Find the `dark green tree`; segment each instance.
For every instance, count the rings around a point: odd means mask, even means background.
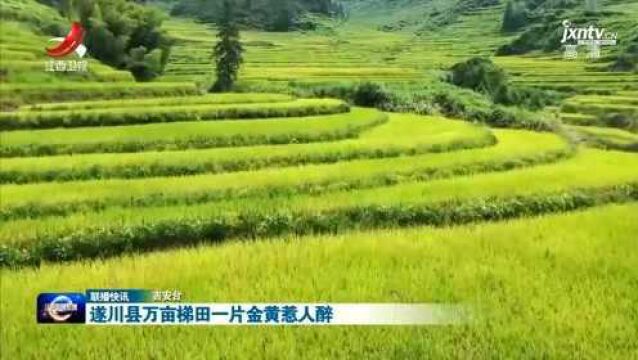
[[[525,6],[517,1],[515,0],[510,0],[507,4],[503,18],[502,25],[502,30],[508,32],[516,31],[524,27],[527,23]]]
[[[239,70],[243,61],[243,48],[240,41],[240,36],[236,17],[234,12],[233,3],[229,0],[225,0],[222,8],[221,17],[218,23],[219,30],[217,35],[218,41],[214,48],[214,56],[216,64],[216,71],[217,79],[211,90],[217,92],[223,92],[231,90],[237,78]]]
[[[160,75],[166,66],[172,42],[161,28],[162,23],[165,17],[159,10],[127,0],[51,0],[44,2],[54,6],[65,16],[73,20],[80,20],[86,31],[84,42],[88,49],[91,56],[108,65],[122,69],[128,69],[138,81],[148,81]]]

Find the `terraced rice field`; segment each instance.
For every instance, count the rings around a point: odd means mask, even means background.
[[[489,56],[510,74],[513,82],[523,85],[557,90],[581,92],[611,92],[638,89],[638,75],[627,72],[608,72],[603,69],[609,64],[587,60],[586,54],[575,60],[566,60],[554,54],[534,54],[526,56],[493,56],[496,49],[511,40],[512,36],[503,36],[500,28],[503,7],[496,6],[477,10],[462,15],[457,23],[436,30],[420,32],[417,36],[410,32],[380,32],[365,21],[378,24],[364,16],[347,23],[334,26],[328,33],[270,33],[246,31],[241,34],[246,51],[246,61],[241,78],[243,83],[275,82],[330,83],[368,80],[389,83],[410,83],[437,79],[442,71],[455,63],[473,56]],[[177,42],[164,81],[209,80],[213,72],[210,41],[215,35],[214,28],[182,20],[171,19],[164,27]],[[370,18],[388,22],[387,14],[369,14]],[[618,7],[618,12],[629,19],[633,11]],[[631,20],[618,22],[623,25]]]
[[[137,83],[128,71],[117,70],[88,57],[75,60],[87,62],[86,71],[47,71],[48,64],[53,60],[42,50],[48,46],[51,37],[35,33],[28,23],[15,20],[22,19],[37,23],[41,18],[53,17],[61,19],[59,14],[51,8],[33,1],[13,0],[3,0],[0,14],[3,18],[0,36],[0,83],[0,96],[2,108],[12,109],[24,104],[73,100],[106,99],[195,95],[200,93],[192,81],[182,82],[168,82],[161,84]]]
[[[47,82],[53,82],[57,81],[54,74],[45,72],[47,58],[43,50],[47,45],[50,38],[45,36],[35,34],[23,23],[3,20],[2,31],[0,38],[0,48],[3,54],[0,60],[0,67],[3,71],[3,82],[23,82],[37,78],[38,81]],[[76,74],[68,73],[69,77],[90,80],[100,82],[134,82],[133,77],[127,71],[118,71],[91,59],[86,59],[89,63],[87,67],[88,73]],[[20,41],[13,41],[20,38]]]
[[[106,351],[116,357],[179,357],[196,358],[200,356],[235,357],[239,348],[245,357],[336,358],[446,357],[485,358],[492,356],[495,350],[507,357],[531,356],[632,358],[637,349],[637,334],[632,318],[635,313],[636,244],[634,235],[638,230],[638,223],[626,215],[638,212],[638,206],[634,204],[603,206],[583,211],[489,224],[440,229],[424,228],[355,232],[335,236],[307,237],[288,236],[267,241],[239,241],[212,247],[205,246],[108,260],[65,265],[48,264],[39,269],[3,273],[3,312],[11,308],[12,318],[3,324],[2,337],[5,344],[18,344],[29,338],[29,346],[5,346],[4,353],[10,358],[42,356],[43,350],[66,351],[69,357],[98,356]],[[269,302],[273,299],[337,302],[420,302],[424,300],[447,303],[460,301],[478,304],[482,321],[465,327],[362,327],[304,328],[162,327],[158,328],[50,326],[46,327],[33,325],[33,303],[23,300],[50,289],[111,287],[168,289],[178,286],[191,301],[241,301]]]
[[[11,110],[0,113],[0,294],[2,358],[36,358],[52,352],[73,358],[109,355],[120,358],[232,358],[240,347],[245,357],[370,358],[487,357],[630,358],[637,352],[636,310],[638,181],[635,124],[636,94],[623,74],[597,75],[589,63],[570,64],[544,55],[496,58],[516,82],[552,87],[563,86],[558,74],[595,83],[608,94],[581,94],[567,100],[559,110],[566,125],[556,133],[493,128],[436,115],[399,114],[352,106],[336,99],[301,99],[282,94],[252,93],[199,95],[194,83],[210,76],[211,27],[173,18],[165,27],[178,42],[166,75],[158,82],[144,83],[93,73],[82,82],[46,75],[46,82],[34,69],[27,82],[16,75],[41,59],[41,38],[17,46],[0,42],[2,49],[27,62],[0,62],[10,75],[0,88],[0,96],[11,101]],[[441,328],[346,327],[327,329],[114,328],[38,327],[33,320],[33,300],[39,292],[103,287],[182,290],[189,301],[430,302],[474,304],[480,316],[470,325]],[[250,83],[323,82],[372,80],[390,83],[424,82],[438,79],[445,67],[469,56],[488,54],[509,39],[498,34],[500,6],[464,14],[461,21],[441,31],[411,36],[346,25],[330,33],[244,33],[248,61],[241,80]],[[27,31],[15,23],[8,28],[17,35]],[[604,117],[612,110],[630,121]]]
[[[562,121],[573,126],[569,127],[589,144],[598,147],[634,151],[638,150],[638,139],[636,134],[638,130],[638,91],[619,91],[612,95],[583,95],[575,96],[566,100],[560,108]]]
[[[600,127],[598,135],[608,127],[620,128],[625,132],[621,137],[626,140],[632,137],[631,132],[635,133],[637,117],[635,99],[638,93],[638,74],[627,72],[608,72],[608,63],[589,60],[584,52],[577,60],[567,60],[557,53],[535,53],[524,56],[492,56],[498,47],[512,40],[512,36],[503,36],[499,26],[503,8],[496,6],[461,14],[459,22],[440,29],[424,31],[417,34],[410,32],[381,32],[374,29],[380,19],[387,23],[387,16],[373,13],[366,17],[332,27],[328,33],[311,32],[299,34],[251,32],[242,33],[246,54],[246,62],[240,79],[243,84],[298,84],[335,84],[368,80],[385,83],[388,87],[403,88],[419,87],[418,83],[438,81],[443,75],[443,71],[453,64],[473,56],[489,56],[510,75],[511,83],[571,93],[583,93],[567,100],[560,108],[560,118],[568,124],[591,127],[588,132],[578,128],[571,128],[590,145],[625,150],[636,148],[634,143],[615,142],[612,138],[592,134],[591,126]],[[182,20],[171,19],[165,27],[178,43],[163,81],[197,81],[204,83],[210,80],[212,73],[210,40],[215,34],[215,28]],[[631,21],[633,5],[626,7],[616,6],[617,18],[610,26],[622,29]],[[629,119],[621,122],[602,118],[613,114],[619,114]],[[311,57],[303,55],[313,53]]]
[[[2,183],[2,261],[6,265],[96,257],[224,239],[341,231],[353,228],[374,228],[398,225],[445,225],[485,219],[498,219],[577,209],[602,203],[632,200],[636,195],[636,157],[631,154],[578,148],[555,134],[510,130],[492,130],[463,122],[438,117],[403,114],[385,114],[376,110],[351,108],[337,101],[292,99],[284,95],[230,94],[176,99],[144,112],[132,106],[131,101],[98,101],[32,105],[4,115],[6,124],[21,124],[19,128],[5,125],[2,135],[3,166],[0,172]],[[118,125],[98,123],[96,128],[82,120],[120,113]],[[68,118],[67,128],[39,129],[45,124]],[[201,108],[206,110],[197,121],[180,115],[183,106],[189,115]],[[244,109],[227,113],[206,112],[210,109]]]

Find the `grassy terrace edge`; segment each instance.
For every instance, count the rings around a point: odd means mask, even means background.
[[[57,157],[5,158],[0,173],[0,183],[13,183],[17,184],[48,181],[64,181],[115,178],[138,178],[160,176],[176,176],[206,173],[219,173],[316,163],[334,163],[339,161],[366,158],[383,158],[489,146],[496,144],[496,137],[486,129],[462,121],[400,114],[392,114],[389,121],[361,134],[358,138],[327,143],[294,144],[285,146],[275,145],[265,145],[246,147],[132,153],[122,154],[99,154],[61,155]]]
[[[118,179],[81,181],[66,183],[39,183],[27,185],[4,185],[2,192],[3,202],[0,208],[0,219],[5,220],[46,216],[61,216],[82,211],[100,211],[110,206],[133,207],[203,203],[230,198],[241,198],[257,196],[289,196],[307,193],[317,194],[325,192],[376,187],[415,181],[424,181],[487,172],[504,171],[558,161],[575,154],[575,148],[557,135],[509,130],[494,130],[498,143],[490,147],[462,150],[456,152],[419,155],[387,159],[367,159],[336,163],[220,174],[200,175],[184,177],[165,177],[127,180]],[[46,200],[37,195],[42,193],[52,194]],[[256,178],[261,180],[254,184]]]
[[[164,221],[135,226],[125,226],[72,233],[61,237],[43,235],[30,243],[16,246],[0,244],[0,267],[38,266],[43,262],[61,262],[117,256],[122,254],[217,242],[235,238],[251,239],[276,237],[288,234],[305,235],[328,233],[338,233],[351,229],[368,229],[425,225],[446,226],[486,221],[494,221],[552,213],[572,211],[612,203],[638,201],[638,182],[617,186],[570,190],[551,194],[473,199],[469,201],[455,200],[432,204],[416,204],[405,206],[370,205],[316,213],[285,213],[263,214],[249,212],[240,214],[236,217]]]
[[[43,264],[41,268],[3,269],[1,312],[3,349],[8,358],[40,358],[72,348],[72,356],[98,356],[106,351],[114,356],[143,358],[159,347],[165,357],[196,357],[203,353],[216,357],[233,357],[239,348],[246,349],[245,356],[279,358],[284,353],[294,357],[322,358],[340,356],[348,358],[444,358],[453,355],[464,358],[490,358],[498,348],[506,358],[519,358],[533,354],[559,358],[582,357],[628,359],[638,350],[632,316],[618,316],[635,311],[634,279],[637,275],[634,233],[638,232],[638,224],[626,215],[638,212],[638,203],[591,208],[583,211],[495,223],[436,229],[425,227],[366,232],[348,232],[340,235],[298,238],[291,236],[256,242],[238,241],[88,262]],[[165,327],[154,329],[135,327],[106,328],[66,326],[45,327],[35,324],[32,300],[45,289],[112,287],[115,280],[120,287],[164,289],[180,288],[191,302],[234,301],[270,302],[283,296],[285,301],[352,303],[357,302],[423,302],[480,304],[481,320],[472,326],[459,328],[413,327],[352,327],[288,329],[278,328]],[[112,342],[91,341],[107,334]],[[185,349],[184,342],[194,345]]]
[[[189,106],[171,106],[135,109],[126,108],[97,110],[72,111],[4,112],[0,114],[0,130],[41,129],[61,127],[65,128],[95,126],[120,125],[203,120],[228,119],[254,119],[278,117],[295,117],[341,113],[349,111],[350,107],[342,101],[331,99],[301,99],[285,102],[238,104],[199,105]]]
[[[19,109],[22,112],[57,111],[76,110],[112,109],[123,108],[132,108],[144,106],[165,106],[188,105],[213,104],[240,104],[253,103],[282,102],[291,101],[295,98],[289,95],[281,94],[257,93],[223,93],[219,94],[209,94],[197,96],[186,96],[182,97],[176,96],[170,97],[125,99],[109,100],[99,100],[72,102],[46,103],[24,106]]]
[[[388,115],[373,109],[353,108],[350,112],[302,117],[269,118],[258,121],[237,119],[219,120],[212,122],[203,121],[102,127],[10,131],[0,132],[0,157],[31,157],[61,155],[99,153],[127,153],[151,151],[162,151],[267,145],[276,145],[333,141],[355,138],[362,132],[384,123],[388,120]]]
[[[189,82],[145,83],[108,82],[98,83],[87,83],[71,82],[69,83],[39,84],[3,84],[0,88],[0,98],[19,103],[27,103],[88,100],[98,97],[102,99],[117,99],[131,97],[179,96],[198,95],[199,91],[195,85]]]

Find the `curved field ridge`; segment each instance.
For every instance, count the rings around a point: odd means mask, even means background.
[[[8,112],[0,113],[0,130],[35,129],[61,127],[74,127],[120,125],[201,120],[258,118],[304,116],[340,113],[349,111],[349,106],[340,100],[326,99],[299,99],[288,102],[259,103],[245,104],[215,104],[209,105],[203,104],[184,106],[164,106],[148,108],[117,108],[82,110],[78,111],[73,110],[22,112]]]
[[[17,265],[37,263],[43,260],[60,261],[116,255],[123,252],[149,250],[238,237],[243,238],[269,237],[289,233],[304,234],[320,232],[337,232],[353,228],[373,228],[394,226],[435,225],[451,225],[479,221],[495,220],[573,210],[613,202],[638,200],[638,174],[634,170],[638,163],[638,157],[625,153],[584,150],[573,158],[558,163],[514,170],[504,173],[479,174],[427,182],[413,182],[371,189],[340,191],[326,194],[264,197],[259,196],[227,200],[208,204],[150,207],[140,209],[122,208],[109,208],[103,211],[43,219],[9,221],[0,231],[0,242],[4,245],[0,254],[4,265]]]
[[[556,135],[548,133],[536,133],[514,130],[494,130],[498,143],[491,147],[386,159],[369,159],[296,167],[178,177],[162,177],[128,180],[113,179],[109,180],[79,181],[64,183],[40,183],[28,185],[5,185],[2,189],[1,217],[5,219],[51,215],[62,215],[80,211],[101,210],[111,206],[136,206],[190,204],[261,195],[270,196],[288,194],[313,193],[381,186],[418,180],[420,181],[490,171],[505,171],[538,163],[554,161],[573,154],[573,150],[565,141]],[[43,199],[42,193],[50,194]]]
[[[16,98],[25,103],[33,103],[53,101],[73,101],[100,98],[101,99],[110,99],[150,97],[198,95],[198,90],[192,82],[143,83],[131,82],[115,82],[111,83],[101,82],[92,83],[88,82],[60,82],[49,84],[44,83],[32,84],[17,83],[11,84],[3,84],[0,88],[0,97],[9,99]]]
[[[330,115],[263,119],[259,121],[230,119],[212,122],[200,121],[105,127],[9,131],[0,133],[0,157],[30,156],[42,156],[68,154],[158,151],[272,144],[306,143],[321,141],[331,141],[356,137],[362,132],[387,121],[387,115],[373,109],[354,108],[350,112]]]
[[[109,178],[135,178],[157,176],[189,175],[203,173],[214,173],[313,163],[329,163],[360,158],[380,158],[485,146],[494,144],[495,138],[487,129],[462,122],[433,117],[393,114],[388,122],[365,132],[355,139],[322,143],[277,145],[179,151],[148,152],[120,154],[87,154],[47,157],[11,158],[2,160],[3,165],[0,171],[0,183],[19,183]]]
[[[35,104],[22,107],[21,111],[50,111],[79,110],[113,109],[120,108],[136,108],[144,106],[164,106],[187,105],[214,104],[238,104],[293,101],[293,97],[288,95],[278,94],[250,93],[240,93],[234,94],[230,93],[228,94],[210,94],[197,96],[175,97],[164,97],[145,99],[129,99],[107,100],[52,103]]]
[[[575,96],[564,101],[561,107],[561,117],[564,122],[574,125],[618,128],[635,133],[638,132],[638,101],[635,94],[619,92],[617,95],[583,95]],[[584,133],[593,145],[599,146],[632,150],[632,146],[614,146],[617,141],[613,139],[618,137],[619,132],[608,131],[605,135],[603,129],[596,131],[589,130]],[[592,134],[595,132],[599,134]]]
[[[638,152],[638,134],[619,129],[588,126],[569,126],[569,129],[573,130],[583,138],[587,144],[596,147],[607,149],[621,150],[625,151]]]
[[[438,229],[420,228],[348,233],[336,236],[306,237],[287,237],[269,241],[228,243],[219,246],[191,248],[98,261],[69,264],[45,264],[42,268],[3,272],[1,307],[5,315],[10,310],[12,320],[3,324],[2,335],[7,345],[2,349],[8,358],[39,357],[47,351],[62,351],[71,347],[91,356],[98,356],[105,351],[103,343],[91,340],[104,329],[79,330],[73,326],[47,327],[47,337],[33,319],[33,304],[23,298],[34,298],[45,289],[66,289],[73,278],[73,288],[82,289],[113,284],[126,288],[178,288],[186,294],[189,302],[234,301],[270,302],[283,296],[300,301],[351,302],[411,302],[470,303],[481,304],[473,327],[442,331],[428,327],[309,327],[300,331],[262,327],[246,330],[234,328],[163,327],[161,339],[149,329],[124,326],[109,332],[113,356],[143,358],[161,344],[163,355],[170,358],[195,357],[203,353],[216,357],[233,357],[239,348],[247,358],[278,357],[289,344],[304,344],[285,351],[292,357],[326,358],[338,347],[340,356],[348,358],[368,358],[372,347],[377,358],[391,358],[407,349],[424,357],[443,358],[455,353],[482,358],[492,357],[495,348],[503,349],[510,357],[516,357],[525,349],[551,343],[542,353],[550,357],[632,358],[636,351],[634,318],[620,315],[635,312],[635,281],[638,276],[635,235],[638,231],[638,223],[626,215],[638,213],[638,203],[593,208],[586,211],[487,224]],[[32,346],[22,346],[24,337],[30,339]],[[611,326],[599,327],[611,319]],[[567,338],[555,334],[571,334]]]

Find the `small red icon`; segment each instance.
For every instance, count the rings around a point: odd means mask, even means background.
[[[83,39],[85,34],[85,30],[79,22],[73,22],[71,28],[71,29],[65,38],[55,38],[50,40],[57,41],[62,41],[55,47],[46,49],[48,55],[52,57],[57,58],[63,57],[77,50],[78,55],[81,57],[85,54],[86,48],[82,44]]]

